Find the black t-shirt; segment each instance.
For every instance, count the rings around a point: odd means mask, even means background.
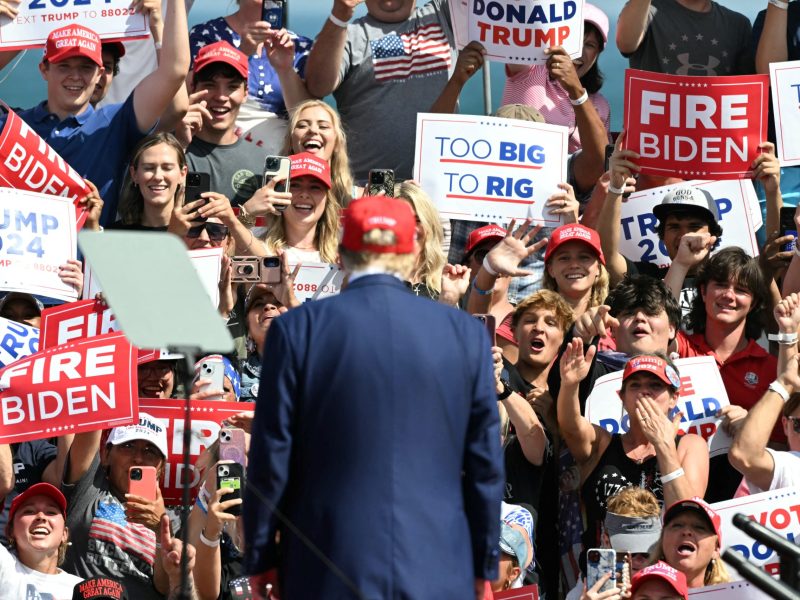
[[[51,461],[55,459],[57,451],[56,446],[45,440],[35,440],[12,445],[12,461],[15,478],[15,488],[6,496],[3,508],[0,512],[0,542],[8,548],[8,541],[5,535],[9,508],[14,498],[34,484],[42,481],[42,474]]]

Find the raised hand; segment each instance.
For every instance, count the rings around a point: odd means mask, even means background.
[[[510,276],[523,276],[531,274],[530,271],[519,268],[520,263],[526,258],[545,246],[548,240],[545,238],[537,242],[531,241],[541,228],[540,224],[529,230],[531,221],[527,218],[520,227],[515,230],[516,220],[512,220],[507,229],[505,238],[493,247],[486,257],[487,264],[497,275]]]
[[[596,346],[590,346],[584,355],[584,342],[579,338],[574,338],[566,347],[562,355],[560,362],[560,372],[563,385],[570,385],[577,386],[585,379],[588,374],[591,367],[592,361],[596,353]]]

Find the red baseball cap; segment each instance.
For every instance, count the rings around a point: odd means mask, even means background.
[[[690,499],[685,499],[678,501],[673,504],[665,511],[663,519],[663,525],[665,526],[674,518],[679,514],[688,510],[698,512],[708,520],[718,538],[718,543],[721,547],[721,518],[717,512],[707,503],[701,498],[696,496]]]
[[[305,176],[312,176],[323,182],[329,190],[332,184],[331,179],[330,166],[327,160],[319,158],[311,153],[305,152],[290,156],[291,162],[290,177],[295,178]]]
[[[677,370],[673,367],[664,359],[658,356],[645,354],[632,357],[626,364],[623,373],[623,382],[632,375],[638,372],[646,372],[657,376],[660,380],[676,389],[680,389],[680,378]]]
[[[640,586],[648,581],[655,580],[666,582],[677,594],[681,595],[684,600],[688,600],[688,587],[685,575],[681,572],[662,561],[660,561],[639,571],[631,580],[631,595],[635,595]]]
[[[57,63],[72,57],[86,57],[102,68],[103,67],[100,38],[95,31],[77,24],[71,24],[51,31],[47,38],[43,58],[51,63]]]
[[[58,506],[61,511],[62,516],[66,517],[67,502],[64,496],[59,489],[48,483],[41,482],[31,486],[13,499],[9,509],[8,522],[6,528],[6,533],[8,536],[9,528],[13,521],[16,512],[20,507],[23,504],[32,497],[42,495],[47,496],[53,500]]]
[[[414,213],[406,202],[383,196],[367,196],[354,201],[343,211],[342,220],[343,228],[342,247],[350,251],[384,253],[408,254],[413,251],[416,226]]]
[[[556,228],[549,237],[545,252],[544,261],[547,262],[552,254],[563,244],[568,242],[575,241],[582,242],[590,247],[598,257],[599,261],[604,265],[606,264],[602,249],[598,232],[581,224],[568,224]]]
[[[494,241],[496,243],[505,238],[507,233],[505,229],[495,224],[489,224],[481,227],[472,231],[469,235],[465,250],[465,256],[469,255],[476,246],[488,240]]]
[[[248,58],[244,53],[234,47],[226,41],[220,41],[202,47],[195,58],[193,69],[195,74],[198,73],[208,66],[214,63],[224,63],[233,67],[244,79],[248,79]]]

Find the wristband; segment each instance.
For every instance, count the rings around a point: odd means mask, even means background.
[[[487,273],[493,277],[498,277],[498,273],[494,271],[488,262],[488,256],[484,258],[482,265],[484,269]]]
[[[621,195],[625,194],[624,183],[622,188],[617,188],[612,185],[614,184],[609,183],[608,190],[609,193],[612,193],[617,195]]]
[[[587,101],[589,97],[588,95],[588,91],[584,89],[584,91],[582,95],[576,99],[570,99],[570,103],[574,106],[579,106],[583,104]]]
[[[340,19],[331,13],[328,18],[330,22],[339,27],[342,28],[346,29],[348,26],[348,21],[345,21]]]
[[[483,290],[477,286],[476,279],[477,281],[477,276],[474,280],[473,278],[472,286],[473,290],[479,295],[484,296],[491,295],[494,291],[494,287],[491,288],[487,290]]]
[[[798,341],[798,335],[796,332],[792,333],[786,333],[782,332],[777,334],[768,334],[768,340],[776,342],[782,345],[795,345]]]
[[[196,506],[205,514],[209,513],[208,512],[207,504],[206,503],[203,499],[199,493],[198,495],[195,502]]]
[[[777,380],[776,380],[769,384],[768,389],[781,397],[784,403],[788,402],[790,398],[790,394],[782,384]]]
[[[155,50],[161,50],[162,48],[162,42],[158,41],[154,42],[154,44]]]
[[[789,2],[781,0],[768,0],[768,3],[782,10],[788,10],[789,4]]]
[[[204,529],[202,529],[200,533],[200,541],[205,545],[209,547],[215,548],[219,546],[220,542],[221,536],[215,540],[211,540],[204,535]]]
[[[661,476],[661,483],[664,484],[668,483],[685,475],[685,470],[681,467],[668,474]]]

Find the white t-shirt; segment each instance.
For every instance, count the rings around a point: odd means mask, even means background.
[[[0,581],[2,585],[0,589],[0,600],[71,600],[73,596],[73,587],[84,579],[70,574],[59,569],[57,574],[46,574],[30,569],[24,565],[4,547],[0,545]]]
[[[773,477],[770,486],[769,490],[773,490],[800,485],[800,452],[794,451],[778,451],[767,448],[767,451],[772,455],[774,463]],[[762,490],[748,479],[747,484],[752,495],[766,490]]]

